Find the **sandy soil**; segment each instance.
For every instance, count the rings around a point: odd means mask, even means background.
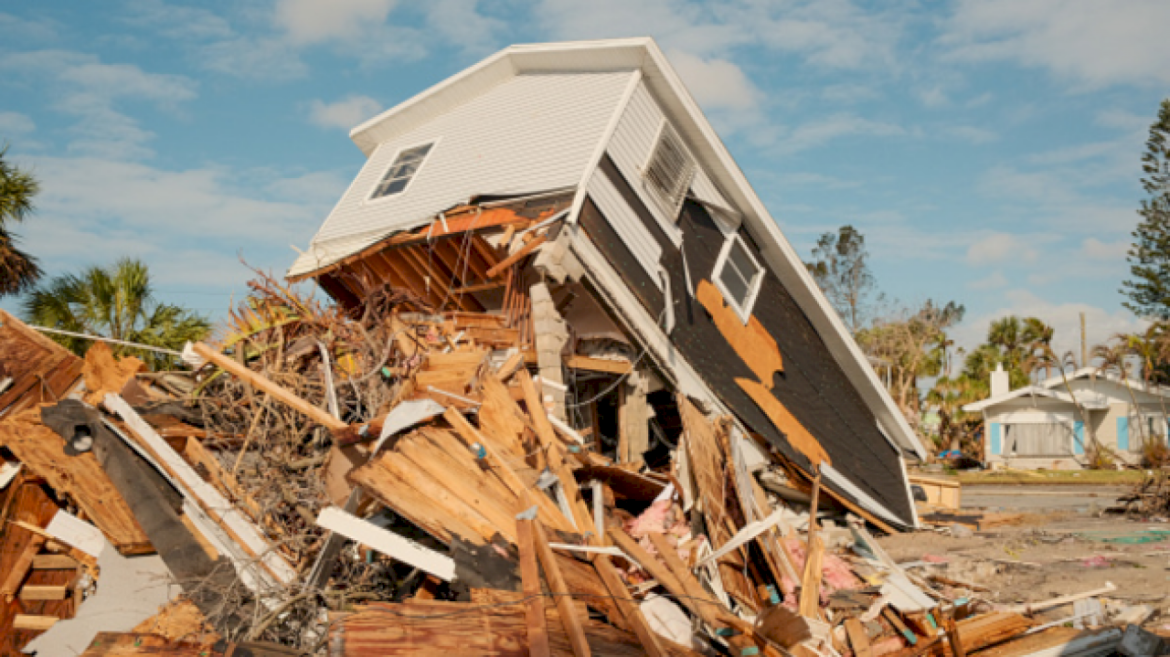
[[[1043,491],[1003,487],[974,494],[974,486],[964,490],[964,508],[992,501],[996,511],[1018,511],[1024,514],[1021,525],[995,528],[966,537],[955,537],[947,531],[893,535],[879,541],[899,563],[922,561],[943,561],[914,568],[919,575],[933,574],[986,587],[988,592],[971,591],[970,597],[1001,604],[1034,602],[1104,587],[1110,581],[1119,589],[1107,597],[1133,604],[1148,604],[1160,610],[1159,621],[1165,624],[1170,618],[1170,524],[1140,521],[1100,514],[1115,497],[1114,490],[1091,489],[1064,495],[1043,495]]]

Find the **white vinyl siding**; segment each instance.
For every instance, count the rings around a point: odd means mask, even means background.
[[[675,224],[675,217],[669,216],[659,205],[653,193],[643,181],[642,169],[652,154],[665,115],[643,81],[635,89],[608,145],[607,151],[617,167],[636,192],[669,237],[677,244],[681,244],[681,232]],[[701,167],[697,167],[690,185],[691,192],[702,201],[734,211],[733,206],[718,192],[716,187]]]
[[[587,187],[587,192],[607,221],[614,229],[650,276],[661,289],[662,283],[659,268],[662,249],[641,219],[629,205],[604,172],[599,167],[593,174]]]
[[[578,185],[634,72],[605,73],[524,74],[509,78],[471,99],[379,145],[310,244],[310,250],[298,259],[288,274],[295,275],[324,266],[369,245],[392,232],[420,225],[437,213],[481,194],[524,193]],[[441,139],[425,162],[425,175],[418,176],[404,193],[381,199],[369,199],[370,191],[380,182],[399,150]]]

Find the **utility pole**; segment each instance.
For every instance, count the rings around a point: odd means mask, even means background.
[[[1088,365],[1086,334],[1086,320],[1084,312],[1080,312],[1081,345],[1081,362],[1080,367],[1087,367]]]

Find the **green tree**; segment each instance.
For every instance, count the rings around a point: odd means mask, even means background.
[[[95,335],[173,350],[180,350],[185,342],[203,339],[211,328],[207,319],[179,306],[155,302],[153,297],[149,273],[145,263],[125,257],[109,267],[90,267],[75,275],[70,274],[54,277],[44,286],[33,290],[24,301],[24,313],[27,320],[36,325]],[[165,367],[171,361],[165,355],[137,349],[133,354],[141,357],[153,368]],[[84,355],[92,341],[54,335],[56,340],[80,355]],[[111,345],[116,353],[128,352],[127,348]]]
[[[856,333],[864,326],[870,313],[871,299],[876,291],[876,283],[868,264],[868,255],[863,234],[850,225],[841,226],[837,233],[829,232],[822,234],[812,252],[813,261],[804,263],[834,308],[846,323],[851,332]]]
[[[1170,319],[1170,98],[1161,102],[1157,120],[1151,125],[1142,164],[1144,174],[1141,183],[1149,198],[1143,199],[1138,213],[1143,218],[1133,233],[1134,242],[1127,254],[1132,278],[1123,282],[1122,293],[1129,299],[1123,305],[1139,316],[1155,317],[1165,320]]]
[[[917,311],[904,310],[892,316],[875,320],[871,326],[857,332],[857,341],[869,356],[879,359],[890,369],[890,394],[908,419],[919,418],[921,406],[918,384],[919,378],[939,376],[944,371],[947,361],[947,351],[951,343],[946,334],[947,329],[961,321],[965,311],[964,306],[951,302],[941,306],[928,299]]]
[[[1044,368],[1046,375],[1051,367],[1046,361],[1030,358],[1051,345],[1055,330],[1037,317],[1022,318],[1012,315],[992,321],[989,326],[986,342],[969,352],[964,364],[963,375],[970,379],[973,386],[982,391],[986,390],[991,373],[1000,363],[1009,374],[1009,380],[1013,390],[1031,384],[1031,375],[1034,370]]]
[[[36,259],[19,248],[17,236],[10,231],[11,223],[21,223],[33,210],[32,200],[39,190],[39,185],[33,176],[6,161],[7,147],[0,151],[0,296],[11,295],[26,291],[36,284],[42,274]]]

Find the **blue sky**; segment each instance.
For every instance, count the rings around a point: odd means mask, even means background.
[[[511,43],[650,34],[660,43],[797,250],[807,255],[818,234],[851,222],[867,236],[879,285],[889,296],[913,305],[930,298],[965,303],[969,318],[957,332],[962,345],[979,340],[991,318],[1009,313],[1036,314],[1057,327],[1059,347],[1074,346],[1078,312],[1087,312],[1090,342],[1139,326],[1117,291],[1128,271],[1125,254],[1140,198],[1140,154],[1159,101],[1170,93],[1170,4],[1162,0],[996,0],[941,2],[594,0],[396,2],[392,0],[254,0],[195,3],[131,0],[96,3],[0,3],[0,142],[10,143],[9,158],[34,171],[43,183],[37,214],[17,230],[51,275],[132,254],[149,262],[161,296],[219,317],[250,275],[239,260],[281,274],[304,246],[364,161],[347,129]]]

